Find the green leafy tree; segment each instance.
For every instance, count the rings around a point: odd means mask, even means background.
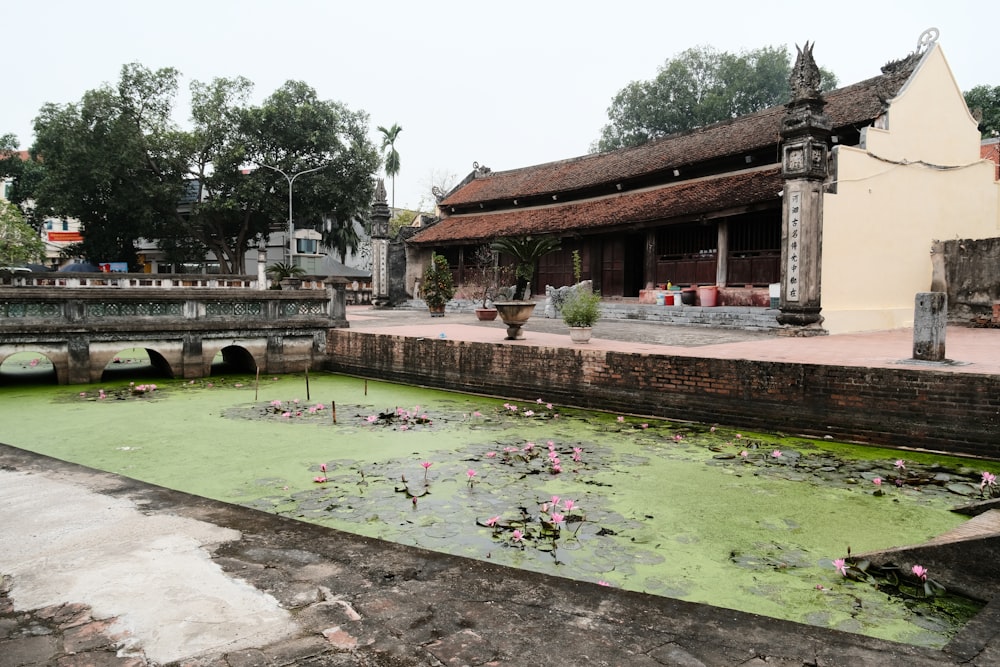
[[[338,103],[318,99],[314,90],[302,82],[289,81],[256,108],[245,105],[253,84],[241,77],[191,85],[192,130],[181,131],[170,122],[178,75],[174,69],[151,71],[138,64],[124,65],[118,85],[87,92],[79,104],[45,105],[35,122],[37,141],[31,152],[43,158],[42,178],[33,191],[44,214],[77,217],[83,225],[84,239],[80,253],[93,260],[135,262],[135,247],[140,238],[157,241],[173,260],[203,259],[208,250],[215,255],[223,272],[243,272],[247,250],[263,241],[274,229],[286,230],[289,184],[275,169],[290,174],[322,166],[322,170],[294,182],[294,213],[298,222],[320,228],[325,218],[348,220],[367,212],[374,187],[370,176],[378,169],[379,153],[368,137],[367,114],[350,110]],[[264,164],[272,169],[253,169]]]
[[[14,204],[0,200],[0,266],[15,266],[41,259],[44,255],[44,245],[37,230],[26,222],[22,213]]]
[[[153,231],[156,222],[175,215],[182,188],[186,164],[178,143],[179,133],[170,121],[178,73],[169,67],[154,72],[133,63],[123,66],[118,86],[107,85],[87,92],[79,103],[44,105],[34,123],[36,139],[31,154],[41,157],[44,168],[33,193],[40,214],[74,217],[80,220],[85,238],[78,252],[93,260],[126,262],[133,267],[136,263],[136,242],[141,238],[154,238]]]
[[[656,138],[744,115],[787,102],[790,96],[789,77],[791,70],[790,56],[786,48],[769,46],[734,54],[703,46],[689,49],[666,61],[652,80],[631,82],[614,97],[608,111],[609,122],[602,130],[601,137],[592,148],[601,151],[639,145]],[[824,91],[836,87],[836,77],[821,68]]]
[[[372,175],[378,170],[379,158],[377,149],[368,138],[368,115],[361,111],[352,111],[342,104],[318,99],[315,90],[302,82],[289,81],[266,99],[262,106],[249,110],[244,122],[248,162],[282,169],[288,175],[311,169],[321,168],[294,181],[293,211],[299,226],[308,226],[321,232],[323,245],[340,253],[343,248],[356,253],[361,242],[353,230],[353,219],[367,217],[375,187]],[[258,169],[254,174],[281,194],[287,207],[287,180],[268,169]]]
[[[394,197],[395,176],[400,172],[400,156],[394,145],[397,138],[402,129],[399,125],[394,123],[390,129],[383,126],[378,126],[378,130],[383,136],[381,147],[384,153],[385,173],[390,177],[392,184],[392,197],[391,206],[395,210]]]
[[[1000,135],[1000,86],[979,85],[964,93],[964,98],[969,109],[979,121],[978,128],[983,139]]]

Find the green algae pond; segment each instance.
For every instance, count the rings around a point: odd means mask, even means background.
[[[21,380],[45,371],[44,364],[7,359],[0,389],[0,442],[159,485],[354,533],[541,572],[931,647],[942,647],[982,605],[947,593],[925,598],[918,583],[889,585],[865,576],[844,576],[834,562],[848,554],[919,543],[954,528],[967,519],[951,509],[979,498],[983,470],[997,472],[997,464],[934,455],[738,431],[721,427],[580,410],[549,404],[543,395],[529,402],[480,397],[321,373],[260,377],[225,375],[194,381],[151,379],[139,372],[93,385],[58,386]]]

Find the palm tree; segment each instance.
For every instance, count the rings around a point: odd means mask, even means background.
[[[387,129],[383,126],[377,126],[378,131],[382,133],[383,139],[381,148],[385,152],[384,156],[385,162],[385,174],[390,177],[392,182],[392,198],[391,205],[393,210],[395,210],[394,199],[394,193],[395,175],[399,173],[400,169],[400,157],[394,146],[394,143],[402,129],[398,124],[394,123],[391,128]]]
[[[561,242],[557,237],[549,236],[534,237],[530,236],[510,237],[500,238],[492,243],[491,247],[494,251],[507,253],[516,259],[515,275],[517,280],[514,299],[519,300],[528,299],[527,286],[534,273],[535,265],[539,258],[559,248]]]
[[[356,253],[360,244],[360,238],[352,220],[342,221],[335,217],[325,223],[322,233],[323,237],[322,242],[324,246],[333,250],[339,257],[342,264],[346,264],[346,256],[348,252]]]

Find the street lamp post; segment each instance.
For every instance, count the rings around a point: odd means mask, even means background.
[[[329,163],[312,168],[288,174],[283,169],[262,163],[258,163],[259,166],[270,169],[279,173],[287,180],[288,186],[288,229],[287,252],[287,265],[292,266],[294,235],[293,208],[293,185],[294,181],[298,176],[320,170],[326,167]]]

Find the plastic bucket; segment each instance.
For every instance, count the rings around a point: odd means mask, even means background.
[[[665,295],[663,294],[657,294],[656,297],[656,305],[661,306],[665,305]]]
[[[714,307],[717,305],[718,289],[714,284],[709,286],[701,286],[698,288],[700,303],[701,307]]]

